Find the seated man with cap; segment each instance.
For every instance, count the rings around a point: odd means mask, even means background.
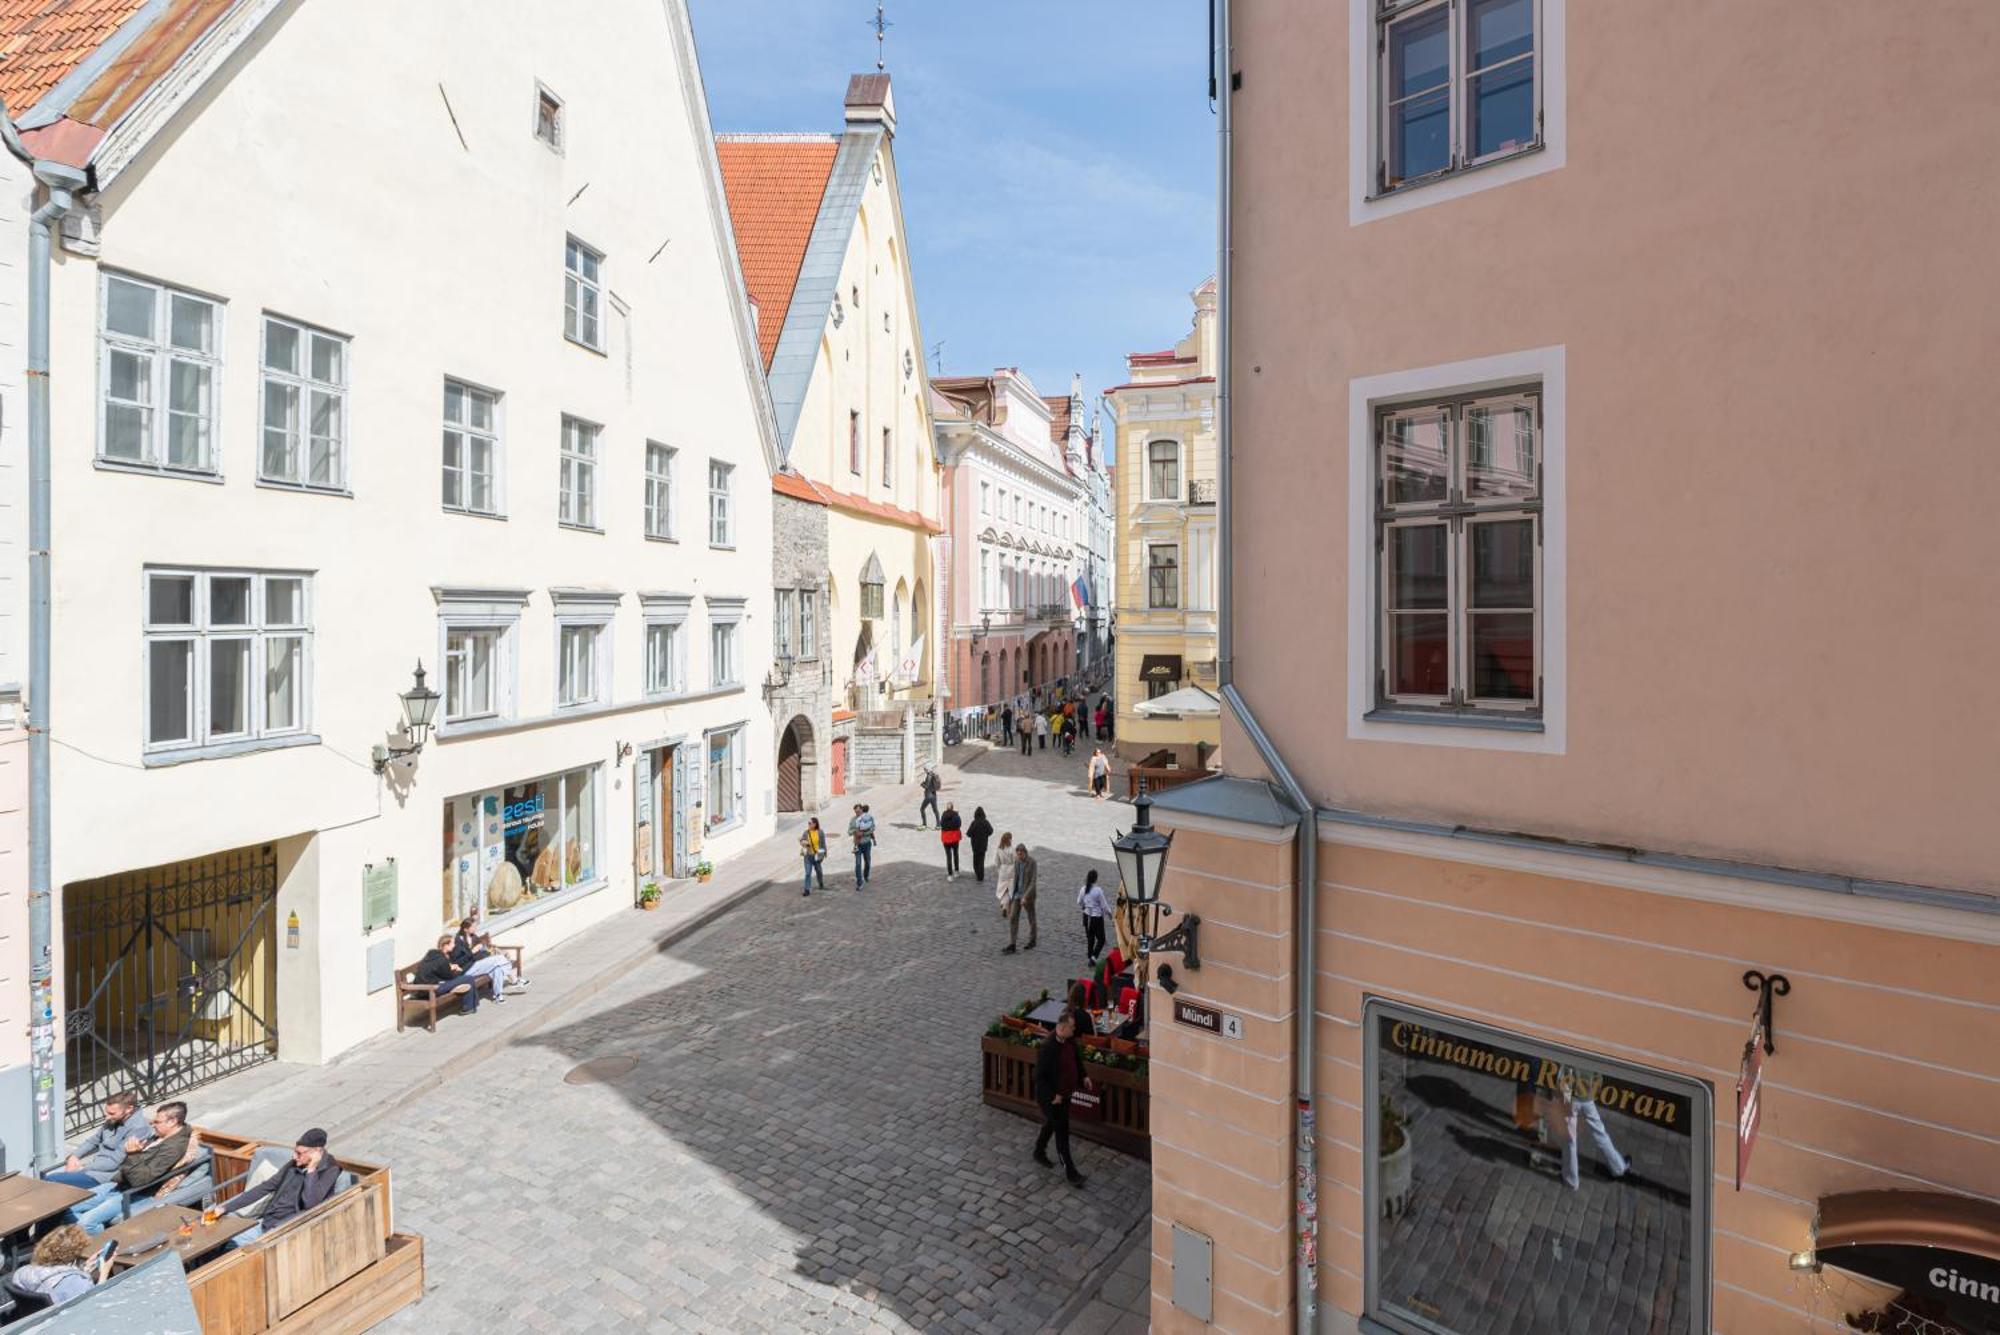
[[[312,1128],[301,1134],[294,1148],[291,1161],[269,1178],[239,1193],[222,1207],[222,1213],[240,1213],[262,1201],[267,1202],[257,1216],[257,1225],[231,1239],[231,1248],[245,1245],[263,1234],[324,1203],[334,1195],[341,1167],[327,1149],[328,1135],[322,1128]]]

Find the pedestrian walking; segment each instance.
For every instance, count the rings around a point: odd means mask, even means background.
[[[983,883],[987,850],[994,830],[982,807],[976,807],[970,825],[965,828],[965,837],[970,846],[974,879]]]
[[[1077,725],[1075,717],[1069,713],[1062,717],[1062,748],[1065,759],[1073,756],[1077,734]]]
[[[955,804],[947,803],[939,820],[939,824],[948,880],[955,880],[959,870],[959,847],[962,837],[962,819],[955,809]]]
[[[1111,907],[1100,884],[1098,870],[1092,869],[1087,874],[1086,881],[1078,892],[1077,903],[1083,917],[1087,958],[1093,965],[1105,948],[1107,920],[1111,912]]]
[[[1052,1036],[1044,1041],[1036,1057],[1035,1091],[1044,1121],[1033,1152],[1035,1162],[1051,1169],[1056,1165],[1046,1155],[1050,1140],[1054,1142],[1069,1185],[1080,1188],[1086,1180],[1078,1171],[1071,1153],[1069,1119],[1071,1100],[1078,1091],[1095,1088],[1083,1069],[1083,1061],[1076,1041],[1077,1017],[1074,1011],[1066,1008],[1058,1019]]]
[[[1034,728],[1036,740],[1039,749],[1046,751],[1050,735],[1050,721],[1048,717],[1038,711],[1034,718]]]
[[[1014,719],[1015,715],[1013,706],[1010,702],[1003,709],[1001,714],[1003,736],[1010,741],[1014,735]]]
[[[811,817],[799,840],[799,844],[804,868],[802,897],[809,896],[816,876],[821,889],[825,890],[824,865],[827,852],[827,838],[817,817]]]
[[[867,804],[856,804],[847,831],[854,843],[856,890],[864,889],[872,874],[872,848],[875,840],[876,822]]]
[[[1110,774],[1110,763],[1101,746],[1094,748],[1087,767],[1088,789],[1099,802],[1103,801],[1108,794]]]
[[[1567,1187],[1574,1191],[1580,1187],[1579,1122],[1589,1132],[1607,1175],[1614,1180],[1623,1179],[1631,1166],[1614,1143],[1602,1119],[1595,1096],[1604,1083],[1601,1074],[1573,1067],[1563,1067],[1559,1083],[1561,1091],[1559,1125],[1562,1130],[1562,1177]]]
[[[923,799],[920,805],[920,828],[928,828],[929,823],[925,815],[927,810],[933,818],[938,814],[938,794],[942,786],[940,778],[935,768],[926,763],[921,785]]]
[[[1017,729],[1021,755],[1028,756],[1032,754],[1033,730],[1033,724],[1029,716],[1024,713],[1017,717]]]
[[[996,854],[996,879],[995,894],[999,915],[1003,920],[1009,916],[1015,879],[1016,863],[1013,850],[1013,836],[1010,831],[1001,835]]]
[[[1022,916],[1026,915],[1030,939],[1024,949],[1035,949],[1038,937],[1035,904],[1037,884],[1037,866],[1025,844],[1016,844],[1014,848],[1015,864],[1009,902],[1009,942],[1001,954],[1016,954],[1019,924]]]

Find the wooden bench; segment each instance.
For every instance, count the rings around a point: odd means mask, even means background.
[[[414,974],[421,964],[414,964],[397,969],[395,974],[397,994],[396,1027],[398,1032],[404,1031],[408,1007],[414,1003],[426,1017],[426,1030],[434,1033],[441,1003],[456,1009],[459,1003],[451,989],[457,986],[456,980],[445,985],[415,982]],[[523,973],[524,948],[517,945],[494,945],[490,934],[478,938],[479,946],[487,952],[499,954],[508,958],[517,977]]]

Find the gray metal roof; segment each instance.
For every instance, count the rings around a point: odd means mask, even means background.
[[[1300,815],[1279,790],[1266,782],[1223,775],[1219,775],[1166,790],[1152,799],[1154,811],[1165,815],[1170,824],[1172,814],[1185,814],[1276,829],[1293,828],[1300,822]]]

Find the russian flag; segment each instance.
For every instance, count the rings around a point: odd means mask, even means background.
[[[1089,589],[1084,579],[1080,575],[1072,582],[1070,589],[1075,605],[1080,608],[1089,606]]]

